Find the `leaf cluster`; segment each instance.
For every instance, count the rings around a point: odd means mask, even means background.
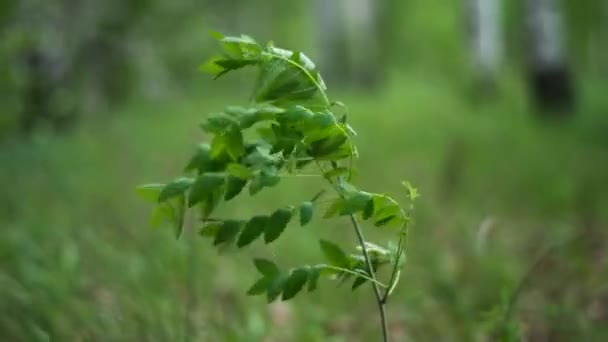
[[[266,294],[270,302],[282,295],[283,300],[291,299],[307,285],[309,291],[316,289],[318,280],[323,275],[343,282],[353,278],[353,290],[368,280],[387,287],[375,279],[374,272],[383,265],[393,265],[393,271],[399,266],[403,248],[403,240],[409,221],[408,215],[395,200],[385,194],[371,193],[356,188],[351,182],[354,171],[353,164],[358,155],[354,139],[357,133],[347,122],[347,113],[339,116],[333,112],[337,106],[344,112],[345,106],[339,102],[331,102],[328,98],[324,81],[313,62],[301,52],[277,48],[271,43],[262,46],[249,36],[227,37],[216,34],[221,53],[211,59],[200,68],[218,77],[247,66],[258,69],[258,77],[248,106],[228,106],[222,111],[209,116],[199,127],[210,137],[210,142],[198,145],[184,168],[184,175],[162,184],[158,183],[140,186],[137,190],[142,197],[156,204],[151,220],[153,227],[167,221],[173,224],[177,238],[182,234],[186,210],[193,208],[202,224],[199,234],[211,238],[215,246],[235,245],[241,249],[262,238],[266,244],[275,242],[297,216],[301,227],[309,224],[323,203],[328,203],[320,217],[327,219],[339,216],[356,216],[378,227],[397,227],[400,235],[399,244],[396,248],[384,248],[368,243],[359,247],[357,254],[348,254],[332,242],[321,240],[320,247],[326,259],[324,264],[301,266],[282,273],[271,260],[254,259],[255,266],[262,276],[247,292],[252,295]],[[324,190],[299,204],[285,204],[274,210],[243,219],[211,217],[218,205],[245,195],[254,196],[268,188],[277,186],[285,176],[297,176],[314,167],[336,195],[335,199],[321,200]],[[417,193],[409,184],[408,193],[412,199]]]

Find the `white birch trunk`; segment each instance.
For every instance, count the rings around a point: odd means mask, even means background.
[[[499,0],[468,0],[468,7],[469,29],[473,61],[473,66],[479,78],[488,81],[494,81],[502,60],[503,46],[502,32],[501,9]]]

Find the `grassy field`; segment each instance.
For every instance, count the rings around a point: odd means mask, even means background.
[[[395,341],[459,341],[484,340],[498,330],[505,315],[511,318],[506,325],[537,341],[600,341],[608,339],[608,251],[606,242],[608,223],[608,103],[606,82],[590,81],[580,86],[579,113],[571,120],[543,121],[528,112],[520,85],[506,80],[503,95],[487,101],[471,100],[463,90],[439,77],[410,77],[393,81],[384,90],[371,94],[348,92],[336,97],[349,104],[352,124],[358,131],[360,183],[371,190],[406,197],[399,187],[400,180],[409,180],[423,193],[417,204],[405,272],[388,309]],[[298,296],[294,301],[267,306],[263,298],[244,296],[256,277],[249,257],[271,254],[284,268],[321,259],[317,240],[322,237],[340,238],[344,247],[355,246],[354,235],[346,222],[315,222],[307,228],[289,227],[283,238],[268,249],[257,243],[244,251],[218,253],[208,240],[194,236],[195,230],[176,242],[170,228],[154,230],[148,228],[149,207],[135,196],[133,188],[142,183],[167,180],[179,174],[195,145],[206,138],[196,126],[207,113],[233,101],[223,92],[200,92],[169,101],[143,104],[136,101],[119,111],[86,123],[73,134],[58,136],[40,134],[28,142],[7,142],[0,148],[0,264],[0,339],[8,341],[233,341],[372,341],[378,332],[375,303],[367,285],[354,293],[335,291],[335,283],[323,282],[318,293]],[[309,181],[292,180],[283,190],[271,189],[254,202],[246,201],[222,210],[233,215],[245,215],[259,208],[271,209],[308,194]],[[367,227],[366,234],[378,242],[387,241],[391,233]]]

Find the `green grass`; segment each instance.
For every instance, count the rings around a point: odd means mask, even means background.
[[[216,341],[371,341],[379,332],[373,296],[367,285],[352,294],[335,290],[335,283],[323,282],[318,293],[302,295],[287,304],[268,307],[262,297],[245,297],[245,291],[256,280],[250,257],[269,255],[284,267],[319,261],[318,238],[336,237],[344,247],[355,247],[354,235],[347,222],[315,220],[309,228],[290,227],[280,241],[267,249],[257,242],[245,251],[218,253],[208,240],[188,234],[176,242],[169,227],[152,231],[147,224],[150,208],[136,197],[133,190],[137,184],[166,180],[179,174],[194,146],[205,138],[197,126],[205,114],[233,102],[221,92],[193,95],[165,103],[134,103],[108,117],[88,122],[72,134],[63,136],[38,135],[29,142],[8,142],[0,150],[0,226],[0,337],[4,340],[160,341],[191,340]],[[544,248],[558,244],[526,281],[513,314],[514,324],[530,337],[554,340],[600,340],[608,338],[608,284],[606,237],[608,218],[608,103],[605,83],[589,82],[581,88],[580,112],[572,121],[542,122],[528,112],[519,85],[506,80],[504,95],[491,101],[475,101],[441,78],[411,77],[395,81],[378,94],[346,93],[337,97],[350,105],[352,125],[358,130],[360,182],[371,190],[405,197],[398,184],[409,179],[422,193],[415,210],[416,223],[409,238],[408,261],[399,286],[388,307],[395,341],[476,340],[491,333],[503,304]],[[289,179],[283,190],[269,189],[258,202],[246,201],[223,209],[224,213],[244,217],[260,208],[270,210],[308,195],[311,180]],[[367,227],[365,233],[380,243],[391,237],[390,232]]]

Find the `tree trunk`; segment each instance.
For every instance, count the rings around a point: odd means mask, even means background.
[[[496,78],[502,57],[503,45],[501,25],[501,8],[499,0],[468,0],[467,15],[469,22],[469,33],[472,56],[472,62],[476,79],[476,83],[480,89],[495,89]]]
[[[344,7],[346,17],[350,43],[351,69],[351,79],[358,85],[366,88],[375,86],[379,81],[380,71],[382,67],[378,62],[379,56],[378,57],[379,50],[377,25],[378,9],[375,0],[348,0],[347,6]]]
[[[318,35],[317,42],[319,53],[318,57],[319,67],[325,78],[331,81],[347,82],[350,67],[348,60],[348,44],[344,16],[345,0],[316,0],[315,5],[315,13],[317,32]]]
[[[530,93],[539,110],[546,113],[551,112],[569,113],[574,109],[574,91],[572,83],[572,78],[564,48],[563,26],[563,19],[556,0],[526,0],[528,50],[528,78]]]

